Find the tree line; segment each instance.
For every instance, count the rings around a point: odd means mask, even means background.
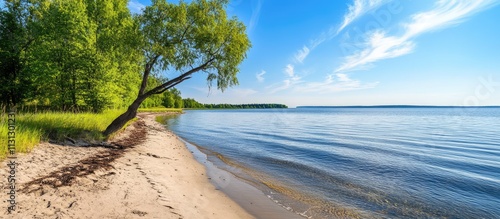
[[[184,108],[199,109],[259,109],[280,108],[289,108],[285,105],[281,104],[272,104],[274,103],[268,104],[202,104],[191,98],[185,98],[187,99],[183,99],[184,103]]]
[[[99,112],[106,108],[123,108],[130,104],[137,94],[143,57],[142,51],[136,49],[139,35],[137,23],[127,7],[127,0],[3,0],[4,8],[0,8],[0,84],[0,100],[2,105],[17,104],[48,106],[52,109],[66,111],[88,111]]]
[[[159,107],[174,108],[197,109],[258,109],[281,108],[288,108],[288,106],[281,104],[273,104],[275,103],[267,104],[204,104],[199,102],[192,98],[182,98],[181,93],[178,89],[174,88],[165,92],[161,95],[154,96],[144,101],[141,106],[146,108]]]

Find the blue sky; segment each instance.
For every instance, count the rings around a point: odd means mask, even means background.
[[[184,97],[191,97],[203,103],[283,103],[292,107],[303,105],[375,105],[398,104],[423,105],[500,105],[500,36],[500,29],[497,22],[500,18],[500,1],[484,0],[449,0],[445,1],[423,0],[353,0],[339,1],[325,0],[305,1],[291,0],[287,1],[265,0],[232,0],[228,6],[228,13],[237,17],[246,24],[249,37],[253,46],[248,53],[248,57],[241,65],[239,76],[240,85],[229,89],[223,93],[213,89],[209,91],[205,80],[206,75],[200,74],[178,86]],[[139,12],[140,8],[150,4],[150,0],[130,0],[129,5],[130,11]]]

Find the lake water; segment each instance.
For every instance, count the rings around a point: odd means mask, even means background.
[[[259,188],[277,203],[298,213],[315,218],[355,217],[366,218],[406,217],[411,218],[433,218],[437,217],[460,218],[500,218],[500,108],[300,108],[294,109],[238,110],[193,110],[168,120],[169,128],[186,140],[200,147],[216,165],[235,173]]]

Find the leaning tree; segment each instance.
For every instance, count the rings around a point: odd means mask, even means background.
[[[138,96],[128,108],[126,112],[117,117],[106,129],[102,134],[109,135],[118,130],[136,116],[138,108],[143,101],[150,96],[162,93],[184,81],[190,79],[194,73],[206,73],[209,87],[215,82],[218,89],[223,90],[231,86],[239,84],[236,76],[239,71],[238,66],[246,57],[246,53],[251,45],[246,33],[244,24],[235,18],[229,18],[224,10],[229,0],[196,0],[189,3],[181,2],[177,4],[168,3],[164,0],[153,0],[152,5],[145,8],[137,18],[139,22],[139,30],[142,36],[141,48],[144,53],[144,69],[142,73],[142,81],[140,85]],[[148,89],[148,80],[153,72],[164,74],[170,79],[152,89]]]

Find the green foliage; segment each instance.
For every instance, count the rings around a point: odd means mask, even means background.
[[[127,7],[127,0],[5,0],[6,8],[0,12],[0,68],[1,72],[0,81],[3,85],[0,89],[1,104],[20,103],[31,105],[50,106],[50,109],[68,111],[88,111],[99,112],[108,108],[118,109],[128,106],[137,96],[141,67],[144,60],[143,54],[139,47],[142,36],[139,31],[137,22],[130,13]]]
[[[25,153],[31,151],[35,145],[41,141],[50,139],[57,140],[62,140],[66,137],[77,139],[82,139],[90,141],[99,141],[105,139],[101,133],[112,120],[119,115],[123,111],[115,110],[108,110],[100,114],[86,113],[53,113],[49,112],[32,114],[30,113],[16,115],[16,152]],[[6,115],[2,115],[0,122],[0,142],[7,142],[7,136],[8,128]],[[8,151],[7,144],[0,144],[0,159],[5,157]]]
[[[175,88],[173,88],[163,93],[162,104],[164,107],[169,108],[182,108],[184,107],[183,102],[181,95],[181,92]]]
[[[103,105],[103,100],[98,98],[96,83],[102,81],[101,75],[92,74],[94,67],[93,63],[97,62],[96,58],[92,52],[96,42],[93,25],[86,16],[86,5],[81,1],[73,1],[55,0],[39,9],[39,18],[35,26],[37,34],[36,38],[36,42],[28,51],[27,58],[31,60],[27,67],[35,76],[35,83],[37,86],[37,98],[43,100],[49,100],[50,105],[56,106],[62,110],[71,110],[76,111],[80,106],[87,105]]]
[[[178,116],[178,114],[167,114],[165,115],[160,115],[155,117],[155,121],[156,121],[161,124],[168,125],[168,120],[169,120]]]
[[[174,96],[170,91],[169,93],[168,91],[164,93],[164,98],[162,100],[162,105],[167,108],[174,108],[175,106],[175,101]]]
[[[162,106],[164,94],[159,94],[161,95],[155,95],[151,96],[144,101],[142,103],[140,106],[141,108],[145,108],[160,107]],[[160,85],[165,80],[156,76],[150,75],[149,78],[147,86],[147,89],[151,89],[155,87]]]
[[[32,91],[30,76],[24,68],[25,60],[24,54],[26,50],[32,42],[32,37],[28,28],[29,18],[28,3],[24,0],[4,0],[5,8],[0,10],[0,85],[0,105],[18,104]]]
[[[138,17],[140,24],[140,30],[143,35],[142,47],[145,52],[146,62],[144,73],[148,76],[149,72],[165,72],[169,74],[181,74],[144,94],[149,95],[162,93],[176,84],[190,78],[191,74],[201,71],[207,73],[207,80],[210,87],[214,81],[221,90],[239,83],[236,76],[239,70],[238,66],[246,56],[246,52],[250,47],[250,42],[245,32],[245,26],[235,18],[228,19],[224,8],[229,1],[223,0],[197,0],[189,3],[181,2],[177,4],[168,3],[164,0],[153,0],[151,6],[146,7],[143,13]]]
[[[187,98],[183,100],[184,102],[185,108],[200,109],[259,109],[280,108],[288,108],[288,106],[281,104],[272,104],[274,103],[268,104],[204,104],[200,103],[195,100],[190,98]]]
[[[205,108],[204,105],[191,98],[185,98],[187,99],[183,99],[184,104],[184,108]]]
[[[182,109],[178,108],[169,108],[159,107],[155,107],[153,108],[141,108],[137,110],[140,112],[170,112],[181,113],[183,112]]]
[[[161,94],[155,95],[154,95],[143,101],[140,107],[143,108],[153,108],[157,107],[174,108],[179,108],[179,109],[184,107],[183,101],[181,96],[181,92],[175,88],[173,88],[168,90]],[[154,86],[152,85],[157,86],[159,82],[161,81],[153,77],[149,80],[151,82],[148,85]],[[153,83],[151,83],[152,80]]]
[[[138,90],[137,86],[140,82],[140,73],[143,60],[143,55],[139,48],[139,43],[142,37],[139,32],[137,20],[134,20],[127,7],[127,0],[87,0],[87,16],[95,26],[96,38],[96,44],[94,50],[95,55],[98,60],[94,64],[93,75],[101,76],[100,85],[96,85],[98,90],[97,94],[103,95],[103,99],[107,100],[109,107],[116,108],[122,108],[127,106],[132,103],[137,94]]]

